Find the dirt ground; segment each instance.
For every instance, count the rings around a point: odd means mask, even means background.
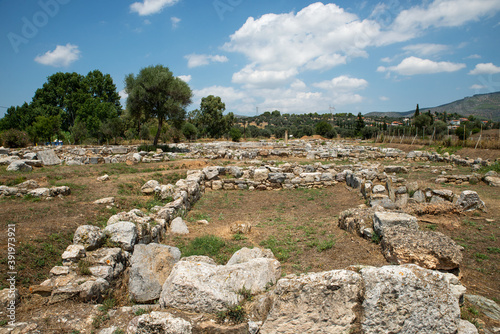
[[[36,316],[41,319],[54,312],[68,313],[68,309],[75,309],[73,316],[96,311],[94,305],[71,304],[47,306],[44,301],[29,295],[28,287],[46,279],[51,268],[60,263],[60,255],[71,242],[73,233],[78,226],[85,224],[103,226],[112,214],[137,208],[146,211],[159,202],[141,195],[140,188],[147,180],[156,179],[162,183],[173,183],[184,176],[188,169],[200,169],[208,165],[223,165],[236,162],[216,160],[181,160],[170,162],[128,166],[124,164],[85,166],[59,166],[39,168],[29,174],[10,173],[0,166],[0,184],[12,185],[31,178],[43,186],[69,185],[72,191],[71,196],[50,201],[40,201],[29,198],[0,198],[0,224],[6,233],[0,233],[0,288],[7,287],[7,224],[16,224],[18,287],[25,305],[20,310],[19,321],[28,321]],[[272,248],[282,264],[284,273],[302,273],[345,268],[352,265],[370,265],[379,266],[388,264],[381,254],[379,245],[339,229],[336,222],[341,211],[365,203],[358,192],[347,189],[342,183],[327,189],[305,189],[293,191],[208,191],[186,216],[191,234],[186,237],[167,237],[165,243],[185,249],[194,238],[213,235],[223,240],[225,244],[216,260],[222,264],[238,249],[245,246]],[[418,217],[421,228],[443,232],[465,248],[462,268],[462,281],[469,293],[478,294],[500,302],[500,205],[500,190],[491,188],[481,182],[475,185],[435,185],[434,180],[436,175],[424,172],[405,176],[417,179],[432,188],[450,189],[457,193],[469,189],[477,191],[486,204],[488,211],[463,214],[427,214]],[[230,225],[238,221],[252,223],[252,231],[242,236],[231,232]],[[499,151],[474,151],[475,155],[457,152],[461,155],[493,160],[499,157]],[[102,197],[115,197],[117,206],[110,209],[92,203]],[[63,325],[47,321],[47,333],[66,333]],[[419,149],[413,145],[390,145],[406,151]],[[95,178],[105,174],[111,175],[110,182],[99,183]],[[208,219],[209,225],[201,225],[196,222],[201,219]],[[453,173],[462,174],[468,170],[455,168]],[[121,298],[119,305],[127,305],[127,298]]]

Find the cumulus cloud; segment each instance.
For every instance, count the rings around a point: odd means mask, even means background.
[[[172,28],[175,29],[176,29],[181,21],[181,19],[176,17],[171,17]]]
[[[389,32],[380,39],[380,44],[388,44],[396,42],[406,41],[419,35],[422,31],[431,27],[457,27],[471,21],[477,21],[482,17],[492,15],[500,10],[500,2],[493,0],[477,0],[473,1],[467,0],[435,0],[430,3],[424,2],[426,5],[415,6],[407,10],[401,11],[389,28]]]
[[[334,90],[349,91],[363,89],[368,86],[368,82],[363,79],[353,78],[346,76],[340,76],[328,81],[325,81],[313,84],[316,87],[327,90]]]
[[[286,70],[261,70],[255,69],[255,65],[249,65],[240,71],[233,74],[232,81],[233,83],[242,84],[247,87],[268,87],[266,88],[278,87],[290,82],[291,82],[297,73],[297,70],[293,68]]]
[[[500,73],[500,67],[496,66],[492,63],[479,63],[481,64],[477,64],[475,68],[468,73],[471,75],[476,75],[491,74],[495,74]]]
[[[380,66],[377,70],[379,72],[395,72],[399,74],[408,76],[420,74],[431,74],[445,72],[453,72],[457,71],[466,67],[466,64],[447,62],[437,62],[427,59],[423,59],[416,57],[408,57],[402,61],[399,65],[395,66],[389,67]]]
[[[130,5],[131,12],[137,12],[141,16],[145,16],[155,14],[160,12],[166,7],[172,6],[176,4],[180,0],[145,0],[142,2],[136,2]]]
[[[191,81],[192,77],[191,75],[180,75],[182,76],[178,76],[178,78],[187,83],[189,83]]]
[[[128,98],[128,94],[125,91],[125,89],[122,90],[118,92],[120,93],[118,93],[120,97],[121,100],[126,100]]]
[[[68,66],[80,58],[80,51],[78,46],[67,43],[65,46],[59,45],[56,46],[55,50],[51,51],[47,51],[45,54],[37,56],[34,60],[39,63],[45,65],[56,67],[66,67]]]
[[[325,70],[346,62],[348,57],[367,57],[366,49],[380,33],[378,24],[369,20],[361,20],[354,14],[348,12],[334,4],[323,4],[319,2],[308,6],[297,13],[273,14],[267,14],[257,19],[250,17],[242,27],[230,36],[230,41],[223,46],[225,50],[244,54],[260,70],[273,70],[280,71],[294,68],[298,70],[302,68],[312,70]]]
[[[195,54],[191,54],[184,57],[188,60],[188,67],[191,68],[208,65],[212,62],[216,62],[223,63],[228,61],[228,58],[225,56],[217,55]]]
[[[403,50],[417,55],[425,57],[426,56],[431,56],[443,53],[449,50],[449,46],[441,44],[421,43],[423,44],[418,44],[410,45],[403,47]]]

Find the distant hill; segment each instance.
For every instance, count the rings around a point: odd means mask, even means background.
[[[426,112],[430,109],[432,113],[445,111],[449,114],[456,113],[465,116],[473,115],[482,119],[496,121],[500,121],[500,92],[494,92],[496,93],[483,94],[479,94],[436,107],[421,107],[420,112]],[[410,111],[402,112],[371,112],[365,115],[369,117],[381,117],[385,116],[390,117],[405,117],[414,115],[415,109]]]

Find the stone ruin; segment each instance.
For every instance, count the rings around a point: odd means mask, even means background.
[[[351,332],[374,333],[477,333],[476,327],[459,317],[465,291],[459,280],[459,270],[462,259],[461,247],[448,237],[438,232],[419,230],[416,217],[402,211],[411,204],[430,205],[446,202],[458,210],[486,210],[476,192],[465,191],[460,194],[438,189],[422,189],[393,174],[404,174],[412,167],[362,163],[364,156],[376,156],[380,159],[393,159],[392,154],[401,159],[442,159],[449,162],[457,162],[454,156],[444,157],[419,153],[405,155],[399,151],[372,148],[365,150],[357,148],[338,150],[335,158],[329,146],[318,145],[315,152],[311,144],[309,150],[288,149],[261,149],[247,154],[252,158],[272,155],[305,156],[310,158],[337,159],[345,154],[350,158],[357,154],[351,165],[302,165],[291,163],[272,165],[256,161],[252,167],[218,166],[188,171],[186,179],[179,180],[176,184],[163,185],[153,180],[146,183],[141,189],[144,194],[172,200],[166,205],[155,207],[150,215],[136,209],[111,216],[104,229],[89,225],[80,226],[75,232],[73,242],[62,255],[63,265],[52,268],[49,279],[37,286],[30,287],[31,293],[46,296],[51,304],[75,298],[83,302],[98,302],[105,291],[121,278],[125,270],[129,271],[128,289],[131,300],[152,312],[132,317],[126,328],[127,333],[344,333]],[[225,265],[217,265],[211,258],[200,256],[183,258],[178,248],[160,244],[164,235],[173,231],[176,218],[185,214],[207,189],[218,190],[248,189],[259,190],[331,187],[341,182],[359,191],[367,201],[367,205],[342,212],[339,219],[339,227],[362,237],[380,239],[381,251],[391,265],[378,268],[359,266],[338,270],[282,277],[280,264],[269,249],[240,249]],[[219,325],[212,320],[215,314],[232,309],[244,300],[242,291],[249,291],[255,298],[248,306],[247,317],[240,325]],[[171,155],[159,152],[154,154],[132,153],[136,162],[148,159],[170,159]],[[239,158],[241,152],[214,146],[212,152],[217,151],[217,157]],[[129,149],[120,151],[121,156],[109,158],[109,162],[129,160]],[[194,158],[203,155],[191,147],[190,153]],[[74,157],[62,156],[61,161],[75,161]],[[116,328],[107,328],[99,333],[112,333]],[[28,187],[18,186],[23,195]]]

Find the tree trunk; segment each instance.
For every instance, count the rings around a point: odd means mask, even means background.
[[[158,142],[162,127],[163,122],[163,118],[161,117],[159,117],[158,120],[158,129],[154,139],[153,145],[156,146],[157,146]]]

